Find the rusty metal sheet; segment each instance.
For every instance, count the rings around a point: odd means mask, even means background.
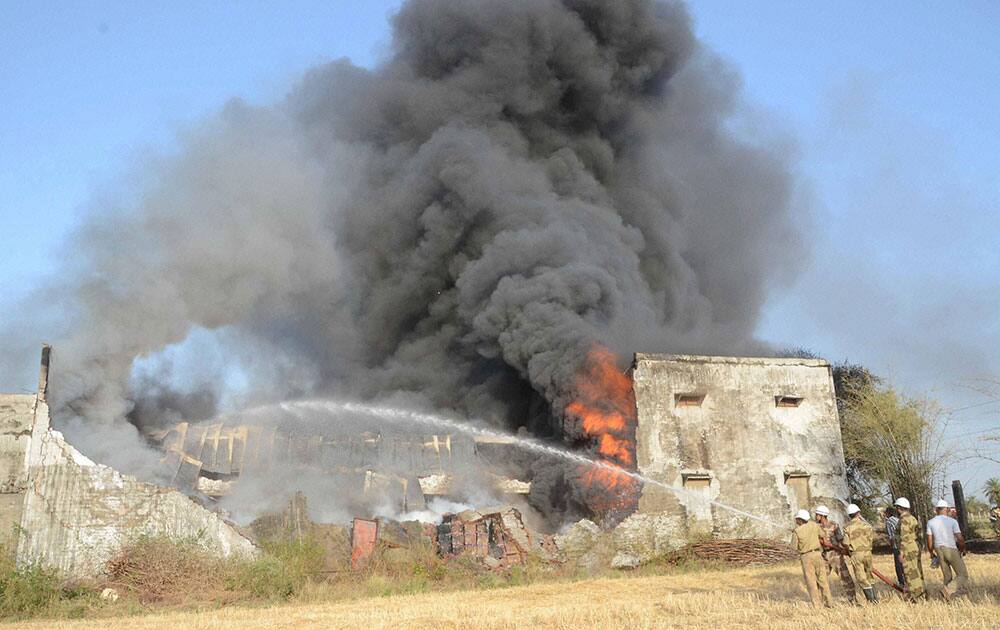
[[[475,553],[482,558],[489,554],[490,532],[490,523],[484,519],[485,520],[477,522],[475,529],[476,535],[476,542]]]
[[[237,475],[241,473],[243,469],[243,462],[245,455],[248,437],[248,428],[245,424],[233,429],[230,437],[231,459],[231,473]]]
[[[263,432],[260,450],[260,456],[258,462],[263,469],[270,469],[276,462],[275,452],[276,447],[277,433],[276,428],[270,428]]]
[[[160,439],[163,449],[171,451],[183,452],[187,430],[189,425],[187,422],[181,422],[162,433]]]
[[[241,462],[241,472],[256,469],[260,467],[264,428],[258,426],[248,427],[247,436],[247,440],[243,458]]]
[[[352,525],[351,534],[351,569],[357,570],[367,566],[374,552],[378,536],[378,521],[365,519],[355,518]]]
[[[471,523],[469,524],[465,524],[464,529],[465,532],[464,543],[465,548],[473,548],[476,546],[477,528],[475,523]]]
[[[206,472],[217,475],[229,475],[231,471],[230,438],[228,430],[224,430],[214,435],[211,441],[206,440],[205,448],[203,451],[203,468]]]
[[[179,468],[181,464],[183,456],[179,451],[169,451],[160,459],[159,466],[164,474],[164,476],[169,478],[171,483],[175,482]]]
[[[203,426],[191,426],[186,433],[183,449],[184,454],[196,459],[200,459],[202,444],[207,427]]]
[[[183,456],[175,480],[175,484],[179,487],[193,490],[197,489],[198,479],[201,473],[202,465],[200,461],[188,456]]]

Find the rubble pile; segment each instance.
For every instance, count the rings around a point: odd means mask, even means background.
[[[354,518],[350,526],[317,523],[310,520],[305,496],[297,492],[283,511],[263,516],[254,521],[249,528],[256,540],[312,540],[324,548],[326,571],[360,570],[367,567],[377,552],[384,560],[397,555],[399,550],[414,550],[424,546],[444,558],[463,556],[477,560],[490,569],[500,569],[523,564],[533,555],[548,563],[560,560],[554,537],[531,531],[524,523],[520,511],[509,505],[444,515],[440,524],[411,521],[400,522],[388,519]]]
[[[435,543],[439,554],[445,557],[463,555],[470,555],[479,559],[490,568],[503,568],[508,566],[524,564],[530,555],[536,555],[547,561],[555,561],[557,550],[553,537],[533,533],[524,525],[520,512],[515,508],[506,506],[501,508],[481,510],[470,510],[457,514],[445,515],[441,524],[437,526]]]

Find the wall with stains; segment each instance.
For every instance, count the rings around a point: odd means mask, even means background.
[[[682,518],[688,535],[707,532],[720,537],[752,536],[786,538],[795,510],[824,503],[841,516],[848,497],[842,444],[830,365],[824,360],[637,354],[632,372],[638,413],[637,466],[645,476],[688,490],[679,494],[648,484],[644,486],[637,514],[666,514]],[[771,525],[722,509],[709,501],[717,501],[771,521]]]
[[[67,442],[60,433],[50,428],[49,410],[46,400],[49,348],[43,347],[38,394],[0,394],[0,543],[6,552],[15,554],[19,565],[37,562],[58,569],[67,577],[99,576],[107,562],[124,544],[141,536],[164,536],[174,539],[192,539],[217,555],[254,554],[257,548],[235,526],[176,490],[138,481],[111,468],[91,461]]]
[[[26,483],[18,532],[17,559],[19,564],[39,562],[73,576],[93,576],[101,573],[106,563],[123,544],[142,536],[164,536],[174,539],[192,539],[218,555],[253,554],[255,546],[232,525],[176,490],[138,481],[109,467],[92,462],[67,443],[61,434],[49,427],[48,406],[39,399],[35,404],[33,424],[26,454]]]
[[[0,394],[0,544],[6,551],[11,552],[16,544],[17,529],[20,524],[24,496],[27,486],[27,472],[26,455],[30,441],[35,409],[36,396],[32,394]]]

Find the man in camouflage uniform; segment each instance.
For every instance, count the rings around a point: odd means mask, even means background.
[[[818,608],[822,605],[832,608],[832,598],[829,585],[827,566],[822,558],[820,541],[822,533],[819,525],[811,519],[808,510],[799,510],[795,517],[796,525],[793,535],[793,542],[799,554],[805,584],[813,606]]]
[[[849,504],[846,510],[850,521],[843,528],[845,537],[844,544],[849,552],[850,565],[853,570],[855,582],[861,587],[867,601],[871,603],[877,603],[872,570],[872,547],[874,535],[873,528],[860,514],[860,508],[854,504]]]
[[[837,523],[829,518],[829,510],[825,505],[820,505],[815,509],[816,519],[823,532],[821,542],[823,549],[823,557],[827,564],[828,570],[839,573],[848,601],[852,604],[856,602],[855,587],[845,556],[847,552],[843,545],[844,541],[843,531]]]
[[[919,541],[921,534],[921,530],[918,520],[910,513],[910,503],[904,496],[895,500],[895,505],[900,513],[899,534],[900,553],[909,594],[911,601],[917,601],[925,598],[925,591],[922,571]]]

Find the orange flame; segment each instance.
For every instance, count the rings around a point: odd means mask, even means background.
[[[583,367],[577,375],[574,385],[576,398],[565,407],[567,422],[578,422],[579,431],[596,447],[598,459],[611,466],[625,470],[635,470],[635,446],[636,410],[631,378],[617,367],[616,357],[608,348],[595,344],[589,351]],[[638,499],[639,483],[632,477],[609,469],[584,466],[579,471],[578,481],[585,489],[586,502],[592,510],[614,520],[622,518],[633,511]]]

